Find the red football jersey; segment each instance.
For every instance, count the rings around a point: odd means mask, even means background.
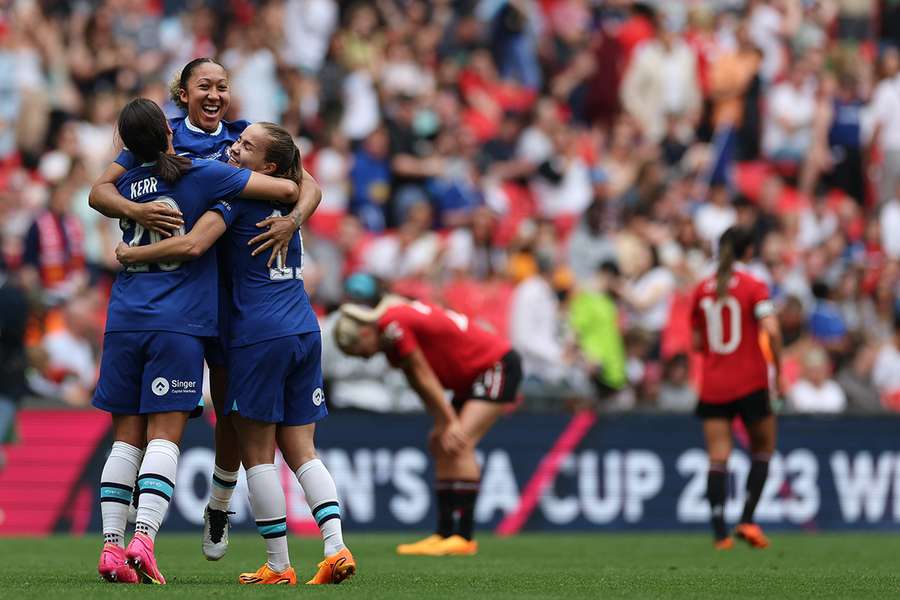
[[[721,299],[717,296],[715,275],[705,279],[695,289],[691,303],[691,317],[693,330],[701,332],[704,342],[702,377],[701,382],[700,401],[710,403],[724,403],[768,387],[768,366],[759,342],[759,319],[774,313],[774,306],[770,300],[767,285],[744,271],[735,270],[731,278],[727,295]]]
[[[379,332],[393,343],[385,353],[392,365],[397,366],[417,348],[421,349],[426,359],[444,388],[451,390],[457,395],[468,393],[476,378],[496,364],[511,348],[510,343],[500,337],[481,328],[464,316],[420,301],[414,301],[389,308],[378,321]]]

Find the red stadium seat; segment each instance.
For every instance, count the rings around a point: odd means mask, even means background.
[[[337,238],[339,228],[342,220],[346,216],[344,212],[324,212],[317,210],[310,218],[307,225],[314,234],[320,237],[332,240]]]
[[[750,162],[743,162],[735,164],[734,175],[735,183],[738,191],[742,194],[755,202],[759,200],[763,185],[765,181],[772,172],[770,165],[764,161],[754,161]]]

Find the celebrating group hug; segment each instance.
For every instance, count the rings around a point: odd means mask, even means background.
[[[357,573],[357,563],[343,539],[340,502],[333,478],[315,451],[315,424],[328,415],[322,372],[321,331],[304,288],[301,226],[318,207],[322,191],[303,168],[300,153],[289,133],[277,124],[223,120],[231,102],[227,71],[211,58],[196,58],[185,66],[172,86],[172,99],[187,115],[168,120],[159,106],[147,99],[134,99],[121,110],[116,129],[125,148],[91,189],[90,206],[108,217],[120,219],[123,235],[115,253],[123,267],[112,288],[94,406],[110,414],[115,438],[101,474],[100,497],[104,542],[97,569],[102,578],[113,583],[166,583],[155,550],[155,541],[174,494],[181,438],[188,419],[201,414],[205,362],[215,411],[215,466],[203,518],[202,551],[207,560],[220,560],[228,551],[230,503],[243,465],[253,517],[267,550],[263,566],[237,576],[240,584],[296,584],[298,576],[288,555],[286,501],[275,457],[276,447],[297,478],[323,539],[325,555],[306,584],[338,584]],[[342,306],[334,340],[345,354],[367,358],[383,351],[393,367],[402,369],[435,421],[427,441],[435,466],[438,520],[435,533],[418,542],[397,546],[398,554],[436,556],[475,555],[479,547],[472,537],[480,474],[474,448],[517,395],[522,375],[520,358],[507,341],[453,311],[385,293],[375,278],[359,273],[356,287],[368,291],[355,303]],[[134,506],[134,532],[126,547],[126,529]]]

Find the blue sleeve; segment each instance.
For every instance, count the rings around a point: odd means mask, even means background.
[[[124,169],[129,170],[138,166],[138,161],[130,151],[126,149],[123,149],[116,158],[114,162],[118,164],[124,168]]]
[[[229,125],[229,130],[236,136],[240,136],[245,129],[251,124],[249,121],[243,120],[234,120]]]
[[[30,227],[25,237],[23,253],[23,263],[32,266],[38,267],[40,263],[40,249],[39,236],[37,222],[35,221]]]
[[[225,201],[227,200],[220,200],[209,209],[218,212],[222,217],[227,227],[230,227],[237,218],[240,212],[240,209],[243,204],[242,200]]]
[[[199,165],[202,170],[198,183],[205,197],[212,203],[219,200],[228,200],[240,194],[246,186],[252,173],[249,169],[239,168],[216,161],[195,161],[195,165]]]

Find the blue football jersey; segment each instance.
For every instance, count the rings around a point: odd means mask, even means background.
[[[228,157],[227,150],[249,125],[249,121],[241,120],[230,122],[222,120],[214,133],[208,133],[190,123],[187,117],[170,119],[169,123],[173,133],[173,147],[177,155],[193,158],[227,161]],[[131,169],[137,166],[137,159],[126,149],[120,153],[115,162],[127,169]]]
[[[113,286],[109,303],[106,331],[168,331],[199,336],[213,336],[217,334],[218,295],[217,290],[217,269],[215,253],[208,252],[195,261],[132,265],[119,273]],[[241,193],[250,178],[251,170],[236,168],[221,162],[209,160],[193,160],[191,169],[172,186],[156,175],[154,165],[143,165],[128,171],[117,181],[117,188],[124,197],[140,203],[155,201],[168,203],[182,212],[185,223],[180,233],[191,229],[203,213],[219,201],[232,198]],[[159,235],[145,230],[140,224],[122,219],[123,242],[133,245],[144,245],[159,241]]]
[[[248,250],[248,241],[260,233],[257,223],[271,216],[282,216],[290,212],[288,208],[281,209],[267,203],[241,199],[231,202],[219,202],[212,208],[222,215],[229,229],[219,243],[221,278],[229,281],[232,303],[229,317],[228,347],[238,347],[292,335],[319,331],[319,325],[304,288],[302,276],[302,240],[298,231],[291,241],[285,264],[280,261],[270,269],[267,265],[269,253],[265,252],[253,257]]]

